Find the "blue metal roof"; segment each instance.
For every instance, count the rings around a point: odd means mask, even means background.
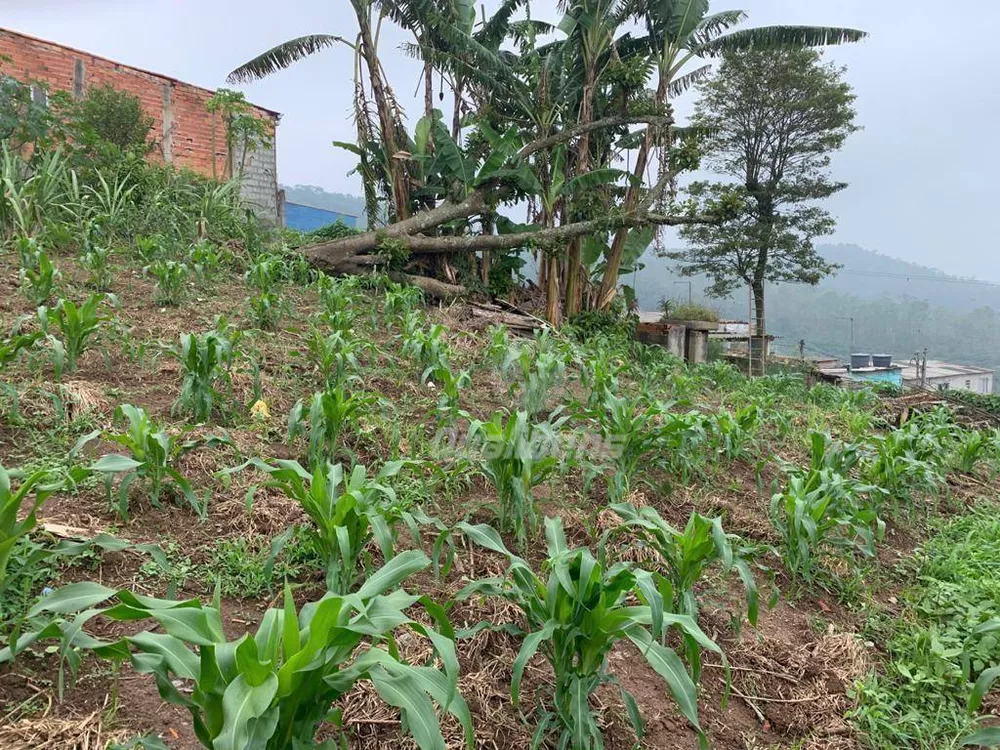
[[[313,231],[335,223],[339,220],[349,227],[354,228],[359,228],[360,221],[359,217],[326,209],[322,209],[295,203],[285,202],[285,223],[288,228],[304,232]]]

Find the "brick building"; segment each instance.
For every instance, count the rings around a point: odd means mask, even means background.
[[[81,98],[88,87],[108,84],[137,96],[146,112],[154,121],[153,136],[157,145],[153,157],[181,168],[186,168],[205,176],[221,179],[228,177],[226,139],[221,116],[207,112],[205,104],[215,92],[165,76],[118,63],[99,56],[9,30],[0,28],[0,59],[0,72],[23,82],[38,82],[46,84],[50,90],[63,90]],[[275,222],[279,220],[279,195],[275,147],[259,149],[246,161],[242,189],[243,196],[260,217]],[[254,113],[277,126],[280,116],[277,112],[253,105]],[[38,89],[35,96],[45,97],[44,90]]]

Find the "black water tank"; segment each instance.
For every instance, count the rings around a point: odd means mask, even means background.
[[[852,353],[850,356],[850,366],[852,370],[863,368],[871,367],[871,355],[867,353]]]
[[[889,354],[872,354],[872,363],[874,367],[883,368],[887,368],[892,366],[892,356]]]

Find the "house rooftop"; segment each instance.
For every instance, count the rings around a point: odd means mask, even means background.
[[[949,363],[938,360],[928,359],[926,363],[926,378],[930,380],[938,378],[949,378],[966,375],[975,376],[991,375],[995,372],[991,369],[975,366]],[[902,368],[904,379],[915,380],[919,377],[915,363],[899,363]]]

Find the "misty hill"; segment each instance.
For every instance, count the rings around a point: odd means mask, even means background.
[[[775,348],[789,353],[797,351],[799,339],[806,340],[806,353],[845,357],[851,350],[888,352],[905,361],[915,352],[926,347],[930,358],[1000,369],[1000,286],[949,276],[943,272],[890,257],[852,245],[826,245],[817,248],[826,259],[844,265],[838,274],[821,282],[817,287],[789,284],[771,285],[767,292],[767,328],[779,338]],[[634,278],[641,309],[658,309],[661,298],[686,299],[688,282],[672,270],[673,262],[654,256],[651,250],[643,259],[646,265]],[[742,319],[748,318],[748,300],[745,292],[725,301],[704,298],[705,278],[691,278],[693,298],[718,308],[723,317]]]
[[[329,192],[320,187],[308,185],[287,186],[283,185],[280,187],[285,191],[286,201],[359,217],[365,217],[365,206],[363,198],[348,194]]]

